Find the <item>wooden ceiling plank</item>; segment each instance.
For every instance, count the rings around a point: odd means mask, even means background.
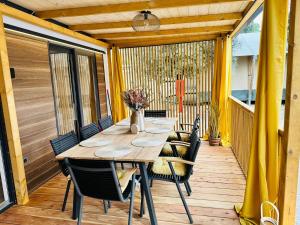
[[[94,44],[105,48],[110,47],[107,43],[100,41],[90,37],[74,31],[68,29],[52,23],[41,19],[16,9],[8,6],[4,4],[0,4],[0,12],[4,15],[17,19],[21,20],[34,25],[66,35],[74,38]]]
[[[235,20],[241,20],[242,18],[242,13],[238,12],[236,13],[230,13],[210,14],[206,15],[190,16],[177,17],[165,18],[160,19],[160,24],[163,25],[177,24],[188,23],[207,22],[214,21]],[[78,31],[91,30],[105,29],[120,28],[127,28],[132,26],[132,21],[122,21],[118,22],[113,22],[97,23],[85,24],[71,25],[69,28],[72,30]]]
[[[109,41],[110,44],[118,46],[122,48],[129,47],[147,46],[156,45],[171,44],[178,43],[191,42],[198,41],[211,40],[215,39],[221,35],[217,34],[212,34],[210,35],[193,35],[189,36],[171,37],[166,37],[146,38],[135,39],[119,40]]]
[[[155,31],[135,32],[136,31],[130,32],[125,32],[111,33],[95,34],[91,36],[95,38],[98,39],[102,39],[121,38],[136,37],[149,36],[170,35],[182,34],[201,33],[208,33],[215,32],[213,33],[220,32],[228,32],[233,30],[233,26],[231,25],[226,25],[222,26],[217,26],[197,27],[190,28],[176,29],[171,29]]]
[[[81,16],[88,15],[101,14],[122,12],[135,11],[139,11],[147,9],[165,8],[176,7],[181,7],[195,5],[214,4],[230,2],[239,2],[243,1],[248,2],[255,1],[253,0],[163,0],[165,1],[157,0],[151,0],[153,1],[147,0],[149,1],[137,2],[132,2],[126,3],[114,4],[95,6],[80,7],[74,8],[70,8],[50,10],[40,11],[36,12],[35,15],[41,18],[47,19],[51,18],[64,17]]]

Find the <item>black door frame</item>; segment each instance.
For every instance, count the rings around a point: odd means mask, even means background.
[[[16,204],[16,196],[14,183],[13,178],[13,174],[12,169],[9,152],[8,143],[7,138],[3,112],[1,98],[0,99],[0,143],[2,150],[2,152],[0,152],[2,155],[4,167],[6,177],[7,189],[8,187],[9,202],[8,204],[3,207],[5,208],[0,209],[0,213],[2,212],[13,205]]]

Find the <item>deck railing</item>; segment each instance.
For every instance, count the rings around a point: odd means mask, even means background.
[[[230,96],[231,116],[231,139],[232,149],[246,177],[247,176],[248,166],[248,161],[250,157],[251,144],[252,138],[252,133],[254,118],[254,109],[246,104],[245,104],[232,96]],[[280,129],[278,132],[279,138],[278,148],[281,156],[282,154],[282,150],[283,130]]]

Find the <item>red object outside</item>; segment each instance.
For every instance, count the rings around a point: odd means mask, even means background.
[[[184,80],[176,80],[176,96],[179,100],[179,112],[181,112],[182,114],[183,110],[183,105],[184,89]]]

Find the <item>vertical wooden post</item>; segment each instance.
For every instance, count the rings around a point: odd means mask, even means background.
[[[299,27],[300,21],[300,0],[291,0],[290,20],[289,41],[288,60],[287,81],[286,96],[285,117],[284,138],[282,160],[283,170],[281,174],[280,185],[279,207],[281,216],[281,224],[288,225],[295,225],[297,189],[300,148],[300,141],[299,137],[300,129],[300,69],[300,31]]]
[[[10,155],[12,168],[13,172],[14,182],[18,204],[25,204],[28,200],[28,194],[24,166],[23,162],[23,158],[20,140],[19,134],[19,130],[17,121],[17,117],[14,99],[12,84],[10,72],[9,61],[7,53],[7,49],[6,42],[4,26],[3,21],[3,16],[0,12],[0,92],[3,110],[5,122],[7,136]]]

